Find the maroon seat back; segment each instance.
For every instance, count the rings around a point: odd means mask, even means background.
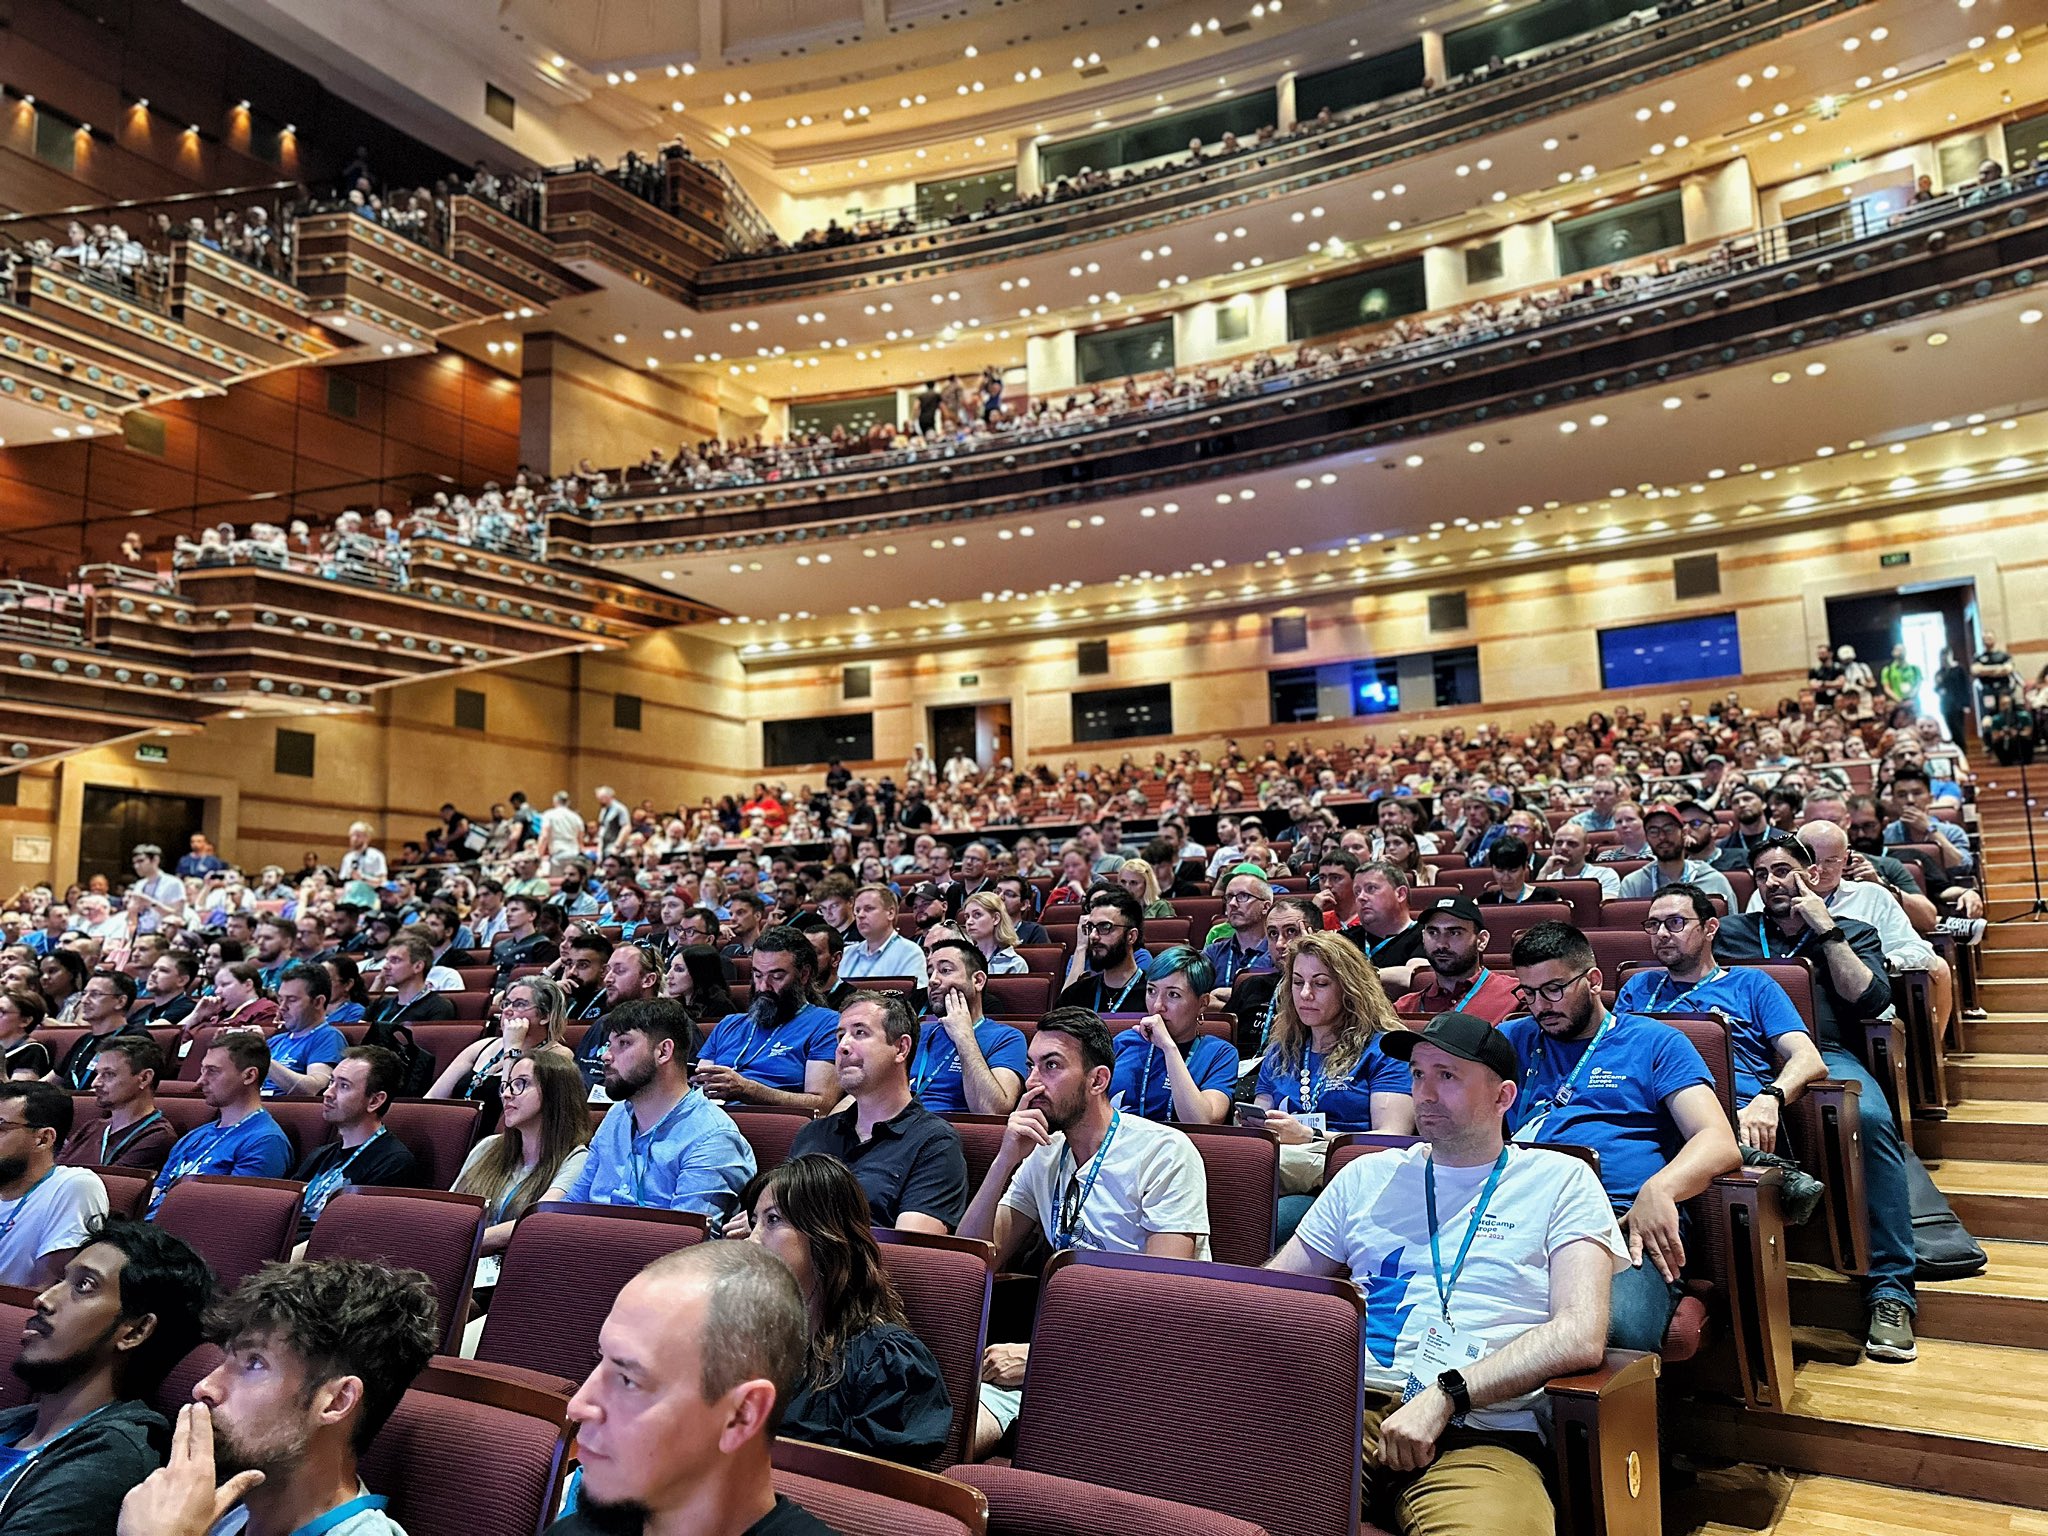
[[[174,1076],[181,1081],[197,1082],[204,1055],[215,1032],[215,1026],[203,1026],[193,1031],[188,1050],[178,1059]]]
[[[223,1290],[231,1290],[269,1261],[287,1259],[295,1242],[304,1186],[294,1181],[214,1175],[192,1175],[180,1180],[167,1191],[156,1214],[157,1225],[188,1243],[211,1266]]]
[[[995,1158],[1007,1125],[1007,1116],[988,1116],[960,1113],[943,1116],[960,1134],[967,1166],[970,1191],[978,1190]]]
[[[1142,925],[1142,946],[1156,954],[1169,947],[1194,943],[1198,946],[1207,929],[1195,930],[1190,919],[1178,915],[1170,917],[1145,918]]]
[[[627,1282],[655,1258],[705,1240],[706,1218],[693,1213],[548,1201],[534,1208],[517,1226],[504,1253],[499,1277],[475,1358],[516,1366],[575,1381],[586,1376],[595,1358],[598,1333],[612,1301]],[[563,1286],[573,1277],[574,1304],[565,1301]]]
[[[436,1075],[446,1072],[463,1050],[475,1042],[483,1031],[480,1023],[458,1020],[453,1022],[430,1022],[409,1025],[417,1045],[434,1057]]]
[[[728,1112],[754,1152],[757,1170],[765,1173],[789,1160],[791,1145],[796,1137],[813,1118],[807,1110],[781,1107],[733,1107]]]
[[[444,993],[454,1007],[455,1021],[480,1025],[489,1018],[492,994],[485,990],[465,990]]]
[[[1649,935],[1638,928],[1602,927],[1586,931],[1604,982],[1611,987],[1617,986],[1624,967],[1632,965],[1653,965],[1657,963]]]
[[[988,1518],[987,1501],[978,1490],[936,1474],[835,1448],[778,1438],[773,1447],[775,1490],[813,1515],[839,1536],[985,1536]]]
[[[1017,1468],[1186,1504],[1253,1522],[1275,1536],[1330,1536],[1359,1529],[1364,1327],[1363,1296],[1351,1283],[1210,1263],[1068,1251],[1048,1264],[1027,1369],[1014,1463]],[[1106,1344],[1146,1339],[1146,1390],[1106,1394],[1101,1390]],[[1246,1477],[1243,1447],[1285,1445],[1285,1470],[1272,1477]],[[1217,1392],[1214,1339],[1231,1339],[1231,1390]]]
[[[1804,956],[1766,960],[1736,962],[1769,974],[1788,995],[1817,1043],[1820,1038],[1815,1021],[1814,982],[1809,961]]]
[[[1447,882],[1427,885],[1410,885],[1406,892],[1406,905],[1411,916],[1418,916],[1440,899],[1459,896],[1464,893],[1455,885]]]
[[[330,1139],[333,1127],[324,1119],[322,1102],[317,1099],[294,1099],[270,1098],[263,1101],[263,1106],[284,1131],[294,1148],[294,1164]]]
[[[1548,879],[1541,883],[1562,897],[1571,910],[1570,921],[1582,930],[1589,930],[1601,923],[1602,890],[1597,879]]]
[[[1170,903],[1175,913],[1188,919],[1194,926],[1197,933],[1204,934],[1221,918],[1224,904],[1221,897],[1211,897],[1172,898]]]
[[[881,1247],[882,1261],[903,1300],[910,1328],[930,1348],[939,1365],[954,1407],[953,1425],[942,1453],[934,1461],[933,1466],[951,1466],[966,1457],[977,1410],[981,1363],[986,1340],[994,1270],[993,1246],[978,1240],[877,1228],[874,1235]]]
[[[218,1112],[195,1094],[190,1096],[180,1095],[158,1097],[157,1106],[164,1114],[175,1135],[180,1137],[201,1126],[214,1122]]]
[[[1561,903],[1539,903],[1534,901],[1517,905],[1490,905],[1481,908],[1492,948],[1511,950],[1515,939],[1523,932],[1540,922],[1553,921],[1571,922],[1572,909]]]
[[[1755,892],[1755,879],[1748,869],[1736,869],[1723,872],[1735,896],[1735,910],[1739,912],[1745,910]]]
[[[0,1288],[0,1411],[28,1404],[31,1395],[28,1387],[10,1368],[20,1348],[23,1324],[34,1314],[36,1293],[26,1288],[8,1286]]]
[[[385,1127],[411,1151],[419,1167],[421,1187],[444,1191],[451,1186],[473,1146],[481,1123],[482,1107],[475,1101],[463,1099],[441,1100],[400,1099],[392,1101],[385,1115]]]
[[[1047,905],[1040,914],[1040,923],[1049,930],[1055,925],[1065,925],[1078,924],[1084,907],[1078,902],[1060,902]]]
[[[446,1357],[436,1359],[415,1382],[359,1461],[363,1482],[389,1496],[389,1516],[412,1536],[469,1536],[488,1531],[513,1536],[535,1536],[549,1523],[560,1493],[570,1433],[566,1397],[530,1385],[497,1379]]]
[[[107,1191],[110,1214],[139,1220],[146,1209],[155,1181],[146,1173],[130,1167],[94,1166],[91,1170],[98,1175]]]
[[[1263,1265],[1273,1254],[1276,1225],[1280,1155],[1277,1135],[1270,1130],[1228,1125],[1177,1126],[1189,1136],[1202,1159],[1206,1177],[1211,1250],[1216,1262],[1250,1266]]]
[[[1043,975],[1054,978],[1063,972],[1067,954],[1065,947],[1058,944],[1020,945],[1015,950],[1027,965],[1027,975]]]
[[[987,976],[983,999],[984,1014],[1003,1017],[1022,1016],[1036,1018],[1051,1009],[1056,977],[1050,974],[1027,974],[1020,975]]]
[[[307,1243],[306,1259],[349,1257],[376,1261],[393,1268],[414,1268],[428,1275],[440,1306],[442,1352],[455,1353],[460,1346],[485,1218],[483,1197],[432,1190],[370,1188],[346,1188],[329,1199]]]

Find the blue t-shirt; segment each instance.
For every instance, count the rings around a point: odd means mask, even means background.
[[[1327,1129],[1333,1132],[1372,1130],[1371,1097],[1374,1093],[1410,1094],[1411,1078],[1409,1064],[1385,1053],[1376,1034],[1362,1057],[1346,1078],[1332,1082],[1325,1079],[1322,1055],[1310,1049],[1290,1071],[1281,1063],[1278,1049],[1269,1050],[1259,1068],[1256,1096],[1269,1099],[1271,1106],[1291,1114],[1318,1113],[1325,1114]],[[1302,1088],[1305,1072],[1308,1088],[1306,1097]]]
[[[1697,1050],[1676,1028],[1641,1015],[1616,1013],[1598,1036],[1586,1041],[1561,1041],[1545,1036],[1532,1017],[1513,1018],[1498,1026],[1514,1046],[1522,1066],[1520,1092],[1509,1113],[1515,1140],[1583,1145],[1599,1152],[1601,1181],[1618,1212],[1630,1206],[1643,1184],[1665,1167],[1684,1141],[1664,1101],[1693,1084],[1712,1086],[1712,1077]],[[1573,1084],[1572,1076],[1589,1049],[1595,1056]],[[1570,1082],[1566,1103],[1556,1100]]]
[[[1120,1031],[1114,1036],[1115,1060],[1110,1092],[1111,1102],[1151,1120],[1170,1122],[1176,1119],[1169,1078],[1161,1049],[1149,1043],[1133,1028]],[[1240,1068],[1239,1057],[1229,1042],[1209,1034],[1199,1034],[1182,1052],[1197,1088],[1233,1095]]]
[[[723,1018],[710,1034],[699,1054],[699,1060],[728,1068],[765,1087],[802,1093],[808,1062],[831,1062],[835,1059],[839,1017],[833,1009],[811,1004],[773,1031],[763,1031],[747,1013],[734,1013]]]
[[[338,1062],[349,1047],[345,1037],[333,1025],[323,1024],[296,1037],[282,1031],[272,1036],[268,1042],[273,1063],[282,1065],[296,1072],[304,1073],[310,1064],[320,1063],[332,1065]],[[282,1086],[267,1077],[261,1092],[267,1097],[282,1092]]]
[[[261,1110],[224,1129],[216,1122],[197,1127],[174,1143],[156,1183],[147,1213],[152,1218],[169,1188],[181,1179],[196,1174],[278,1178],[288,1177],[294,1162],[292,1147],[287,1135],[267,1110]]]
[[[941,1021],[926,1020],[910,1067],[914,1095],[927,1111],[936,1114],[969,1112],[959,1056]],[[989,1068],[1008,1068],[1023,1081],[1030,1072],[1026,1038],[1016,1027],[983,1018],[974,1028],[974,1038]]]
[[[1769,974],[1753,966],[1724,967],[1694,987],[1685,987],[1661,969],[1633,972],[1617,997],[1617,1012],[1713,1013],[1729,1024],[1737,1103],[1746,1104],[1755,1098],[1764,1083],[1776,1077],[1779,1066],[1773,1042],[1784,1035],[1808,1033],[1790,997]]]

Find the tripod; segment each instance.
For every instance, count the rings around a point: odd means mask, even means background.
[[[2028,910],[1996,921],[2006,923],[2024,920],[2037,921],[2048,914],[2048,899],[2044,899],[2041,872],[2036,846],[2034,825],[2035,813],[2027,778],[2028,760],[2032,754],[2032,743],[2028,742],[2019,754],[2018,766],[2021,779],[2019,794],[2024,815],[2033,890],[2033,900]]]

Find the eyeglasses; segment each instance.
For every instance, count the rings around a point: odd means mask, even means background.
[[[534,1013],[538,1011],[538,1004],[530,999],[508,999],[501,1004],[500,1013]]]
[[[1539,998],[1544,1002],[1554,1004],[1562,1000],[1571,988],[1591,974],[1596,967],[1589,967],[1571,977],[1539,984],[1535,987],[1517,986],[1513,989],[1517,1001],[1526,1007],[1533,999]]]
[[[513,1078],[506,1081],[501,1088],[501,1097],[506,1098],[521,1096],[533,1088],[534,1084],[532,1079]]]
[[[1128,929],[1129,925],[1118,922],[1102,922],[1098,923],[1082,922],[1077,925],[1077,934],[1082,937],[1109,937]]]
[[[1697,922],[1696,918],[1678,915],[1661,918],[1646,918],[1641,925],[1643,931],[1647,934],[1654,935],[1660,932],[1675,934],[1682,933],[1686,927]]]
[[[1239,891],[1226,894],[1224,898],[1225,906],[1244,903],[1257,903],[1269,900],[1255,892]]]

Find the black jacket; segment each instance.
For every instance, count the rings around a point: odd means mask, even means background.
[[[121,1504],[129,1491],[165,1463],[170,1439],[170,1425],[156,1410],[137,1400],[112,1403],[36,1453],[13,1483],[0,1496],[0,1536],[115,1536]],[[33,1427],[37,1408],[32,1404],[0,1413],[0,1440],[10,1441]]]

